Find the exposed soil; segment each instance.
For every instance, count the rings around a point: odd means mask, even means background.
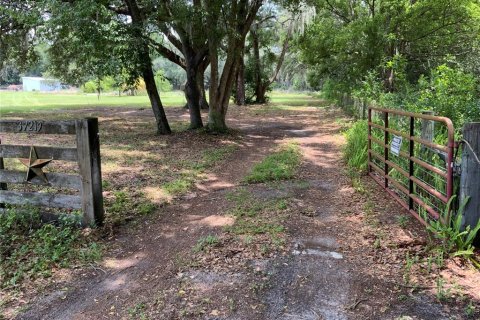
[[[100,117],[102,127],[111,121],[131,126],[131,138],[137,138],[141,151],[170,153],[174,156],[187,152],[213,147],[218,143],[234,143],[239,146],[232,154],[209,170],[190,192],[174,199],[149,216],[135,217],[134,221],[112,229],[104,240],[106,250],[104,259],[98,266],[58,272],[42,292],[27,294],[13,304],[11,309],[21,307],[18,319],[343,319],[464,319],[467,302],[480,309],[480,276],[457,261],[449,261],[446,266],[425,271],[425,266],[419,263],[408,275],[409,281],[405,280],[405,255],[423,254],[427,236],[420,224],[411,219],[400,225],[397,216],[409,215],[368,178],[361,179],[367,192],[359,192],[353,188],[341,158],[342,136],[341,131],[343,115],[338,109],[302,107],[295,111],[281,111],[262,106],[231,109],[229,123],[236,133],[220,140],[189,132],[180,133],[165,139],[168,148],[156,148],[157,138],[149,133],[150,110],[126,109],[113,117],[113,109],[93,109],[87,112]],[[285,232],[281,233],[277,242],[266,234],[258,234],[250,245],[246,239],[232,234],[225,228],[235,223],[235,217],[229,214],[234,205],[228,195],[238,191],[249,192],[257,202],[266,202],[276,199],[286,199],[289,207],[281,212]],[[245,185],[242,181],[252,167],[281,144],[292,140],[298,142],[303,154],[303,162],[294,180],[276,183]],[[133,184],[145,172],[140,169],[122,171],[118,169],[106,172],[111,181],[116,176],[124,185]],[[214,234],[220,241],[207,250],[196,252],[192,250],[201,238]],[[189,118],[183,109],[167,109],[169,118],[180,122]],[[443,275],[449,295],[445,301],[439,300],[438,273]],[[84,110],[70,112],[71,115],[86,114]],[[265,218],[274,220],[275,211]]]

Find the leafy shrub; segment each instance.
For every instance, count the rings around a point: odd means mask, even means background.
[[[164,71],[160,70],[155,74],[155,81],[157,88],[160,92],[168,92],[172,91],[173,87],[171,83],[169,81],[164,75]]]
[[[93,80],[89,80],[91,81],[86,82],[83,87],[83,92],[86,93],[96,93],[97,91],[98,86],[98,82]]]
[[[83,92],[86,93],[97,93],[99,88],[101,92],[110,92],[118,89],[118,84],[113,77],[108,76],[103,78],[99,81],[96,79],[91,80],[87,82],[83,85]]]
[[[333,101],[337,103],[342,104],[342,97],[343,97],[345,93],[350,93],[351,89],[349,86],[343,83],[334,81],[329,79],[325,80],[321,87],[322,98],[326,99],[327,100]]]
[[[344,150],[344,158],[346,161],[349,168],[354,170],[358,172],[362,172],[366,170],[368,157],[367,153],[368,141],[368,124],[366,120],[362,120],[354,123],[352,127],[345,132],[347,143]]]
[[[53,268],[67,267],[73,263],[86,263],[100,259],[100,247],[95,243],[90,243],[83,237],[79,228],[79,219],[73,215],[65,216],[57,225],[49,224],[43,224],[38,211],[30,209],[14,210],[9,208],[5,213],[0,215],[0,287],[13,287],[19,285],[24,279],[31,279],[41,276],[45,277],[50,275]]]
[[[452,68],[445,65],[441,65],[433,71],[430,80],[423,78],[419,80],[420,97],[417,103],[417,107],[424,110],[434,110],[436,114],[450,118],[456,126],[460,126],[466,122],[480,120],[480,108],[478,95],[476,94],[477,84],[473,75],[466,73],[459,69]]]
[[[113,91],[118,89],[118,85],[114,78],[109,76],[105,77],[101,80],[101,86],[102,90],[108,92]]]

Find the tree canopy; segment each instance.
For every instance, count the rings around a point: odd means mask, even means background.
[[[314,22],[298,40],[304,62],[313,67],[316,81],[331,79],[346,86],[354,86],[364,79],[369,72],[374,70],[384,81],[386,89],[390,91],[395,90],[395,82],[403,80],[396,77],[394,70],[401,58],[404,63],[403,67],[408,81],[414,81],[434,67],[440,65],[453,56],[465,64],[471,58],[479,42],[480,19],[478,2],[470,0],[422,0],[418,1],[398,0],[365,1],[361,0],[348,1],[344,0],[319,0],[310,2],[318,11]]]
[[[425,103],[419,97],[427,97],[425,84],[439,87],[439,77],[447,77],[449,68],[460,73],[457,78],[464,80],[466,90],[477,100],[480,74],[480,4],[475,0],[271,0],[193,0],[101,0],[49,0],[27,1],[0,0],[0,82],[18,81],[19,72],[39,73],[47,66],[48,72],[68,83],[79,85],[93,80],[99,83],[107,77],[113,78],[117,86],[133,86],[141,81],[145,85],[157,123],[158,133],[170,133],[158,86],[163,78],[170,79],[175,88],[184,88],[190,116],[190,129],[204,127],[201,110],[208,109],[208,130],[223,133],[227,128],[225,120],[233,90],[238,105],[248,102],[263,103],[267,101],[266,92],[276,85],[307,89],[321,89],[328,98],[343,94],[356,94],[372,100],[386,99],[390,104],[413,105],[417,108]],[[474,101],[461,108],[469,109]],[[470,76],[474,81],[472,86],[468,80]],[[42,59],[48,63],[39,64]]]

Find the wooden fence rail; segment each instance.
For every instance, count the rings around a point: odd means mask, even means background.
[[[87,119],[64,121],[18,120],[0,120],[0,133],[54,134],[76,134],[76,148],[44,146],[6,145],[0,143],[0,208],[6,204],[15,205],[27,205],[58,208],[79,209],[83,210],[83,225],[99,224],[103,224],[104,214],[102,190],[101,169],[100,148],[97,118],[85,118]],[[3,158],[29,158],[30,164],[29,171],[33,166],[32,149],[35,153],[35,159],[70,161],[78,163],[79,175],[74,175],[58,173],[42,173],[42,177],[35,173],[30,178],[23,172],[6,170]],[[80,195],[73,195],[39,192],[21,192],[8,190],[8,184],[24,184],[45,185],[61,189],[69,189],[78,191]]]

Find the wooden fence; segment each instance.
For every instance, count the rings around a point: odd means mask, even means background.
[[[56,134],[76,134],[76,147],[35,146],[13,145],[0,144],[0,204],[21,205],[26,205],[83,210],[83,225],[102,224],[104,216],[102,189],[98,118],[86,118],[86,119],[66,121],[16,120],[0,120],[0,133]],[[74,195],[40,192],[23,192],[8,190],[8,184],[25,184],[25,183],[48,186],[61,189],[69,189],[79,191],[79,195]],[[78,162],[79,175],[75,175],[59,173],[43,173],[41,167],[50,161],[57,160]],[[24,163],[28,161],[27,167],[28,173],[19,171],[10,171],[5,169],[3,158],[23,158]]]
[[[344,109],[348,113],[352,115],[357,119],[367,119],[367,112],[369,107],[375,107],[371,104],[365,99],[361,99],[348,94],[343,94],[338,102],[340,107]]]

